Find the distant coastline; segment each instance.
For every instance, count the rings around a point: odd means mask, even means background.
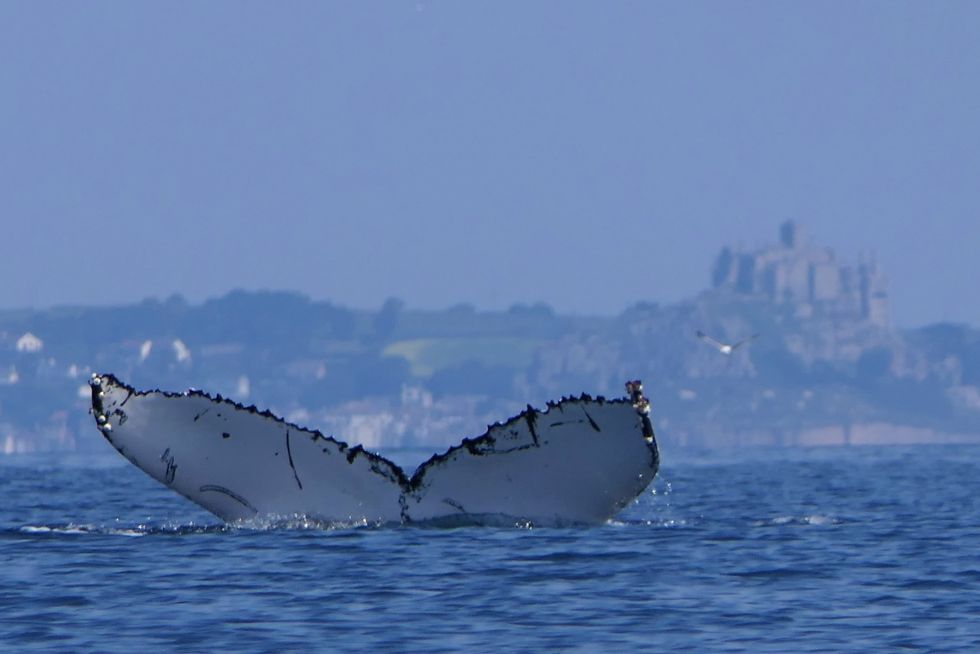
[[[0,453],[87,450],[101,445],[89,418],[86,378],[93,372],[110,371],[136,386],[179,390],[194,386],[272,411],[365,447],[441,447],[515,414],[525,406],[584,392],[618,398],[627,379],[641,378],[653,403],[654,426],[665,447],[798,446],[980,442],[980,330],[966,325],[939,324],[903,331],[890,325],[886,274],[870,257],[854,265],[839,260],[830,248],[809,243],[801,226],[785,222],[775,244],[751,251],[724,246],[716,259],[709,288],[694,298],[665,306],[644,300],[613,317],[563,316],[544,304],[515,305],[506,311],[484,311],[462,304],[443,311],[415,310],[392,298],[376,311],[349,309],[294,293],[236,291],[194,306],[177,297],[114,307],[0,311]],[[758,336],[727,355],[697,337],[700,331],[723,343]]]

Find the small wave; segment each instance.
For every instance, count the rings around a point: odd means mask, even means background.
[[[729,573],[729,576],[747,579],[781,579],[788,578],[822,576],[822,572],[810,569],[782,567],[774,568],[763,568],[740,571]]]
[[[616,527],[627,527],[640,526],[670,528],[679,528],[689,526],[689,521],[685,519],[664,519],[660,520],[642,519],[616,518],[618,519],[611,519],[605,523],[607,526]]]
[[[127,524],[29,524],[4,530],[5,535],[14,537],[26,535],[39,537],[74,536],[111,536],[134,537],[157,536],[180,536],[206,534],[282,531],[353,531],[406,528],[413,529],[455,529],[468,527],[529,530],[539,528],[579,528],[585,525],[555,521],[538,522],[502,515],[462,515],[410,523],[392,523],[365,520],[339,521],[298,514],[294,515],[274,515],[245,519],[229,523],[203,524],[189,523]],[[659,520],[619,518],[607,521],[606,526],[622,528],[637,527],[679,528],[688,526],[688,520],[666,519]]]
[[[219,524],[208,525],[186,524],[168,524],[150,525],[146,524],[126,525],[102,525],[70,523],[66,524],[36,525],[24,525],[6,532],[12,534],[39,536],[107,536],[140,537],[156,535],[185,535],[226,532],[231,528],[227,525]]]
[[[226,528],[230,530],[247,531],[271,531],[275,530],[290,531],[324,531],[366,529],[376,529],[388,526],[397,526],[396,522],[390,524],[379,521],[370,521],[366,519],[341,521],[324,519],[313,516],[298,514],[290,515],[271,515],[245,519],[227,524]]]
[[[777,517],[753,521],[753,526],[760,527],[783,526],[822,526],[843,524],[842,520],[834,516],[816,515],[811,515],[807,516],[777,516]]]
[[[461,513],[407,523],[403,526],[415,528],[438,529],[483,528],[530,530],[542,528],[582,528],[585,524],[554,519],[535,521],[520,517],[496,513]]]
[[[93,525],[83,525],[69,524],[67,525],[25,525],[20,527],[18,531],[25,534],[58,535],[87,535],[91,534],[106,535],[113,535],[133,537],[147,536],[148,531],[139,527],[131,528],[109,528]]]
[[[27,535],[38,537],[77,536],[113,536],[134,537],[157,536],[178,536],[208,534],[260,532],[269,531],[296,531],[313,530],[317,531],[346,530],[381,527],[386,525],[374,524],[364,521],[328,521],[306,516],[273,516],[230,523],[220,523],[208,524],[166,522],[154,524],[141,523],[135,524],[82,524],[76,523],[54,524],[27,524],[5,530],[6,535],[13,537]]]
[[[935,578],[924,578],[906,581],[898,587],[907,590],[946,590],[951,591],[964,590],[970,588],[969,584],[955,579]]]

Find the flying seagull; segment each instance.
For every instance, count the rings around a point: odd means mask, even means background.
[[[697,337],[703,341],[716,348],[722,355],[731,355],[735,349],[753,340],[759,336],[759,334],[754,334],[751,336],[733,344],[722,343],[707,335],[700,330],[696,332]]]

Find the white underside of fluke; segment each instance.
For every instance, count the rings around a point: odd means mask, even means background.
[[[409,478],[398,466],[383,457],[284,421],[272,414],[193,390],[183,393],[139,392],[107,374],[91,379],[93,411],[102,434],[126,458],[154,478],[227,521],[302,516],[330,523],[371,524],[410,523],[478,524],[520,520],[534,525],[599,524],[612,517],[645,490],[658,471],[659,455],[639,382],[628,383],[629,398],[609,401],[585,396],[550,403],[544,412],[529,408],[523,413],[427,461]]]

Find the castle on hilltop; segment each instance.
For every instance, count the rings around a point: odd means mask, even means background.
[[[738,295],[766,299],[773,303],[792,305],[799,317],[819,316],[866,321],[876,326],[887,327],[889,323],[887,280],[873,258],[861,261],[856,267],[839,263],[832,248],[811,246],[806,240],[804,228],[790,220],[780,226],[780,244],[752,251],[724,247],[716,259],[712,279],[714,289],[726,289]]]

